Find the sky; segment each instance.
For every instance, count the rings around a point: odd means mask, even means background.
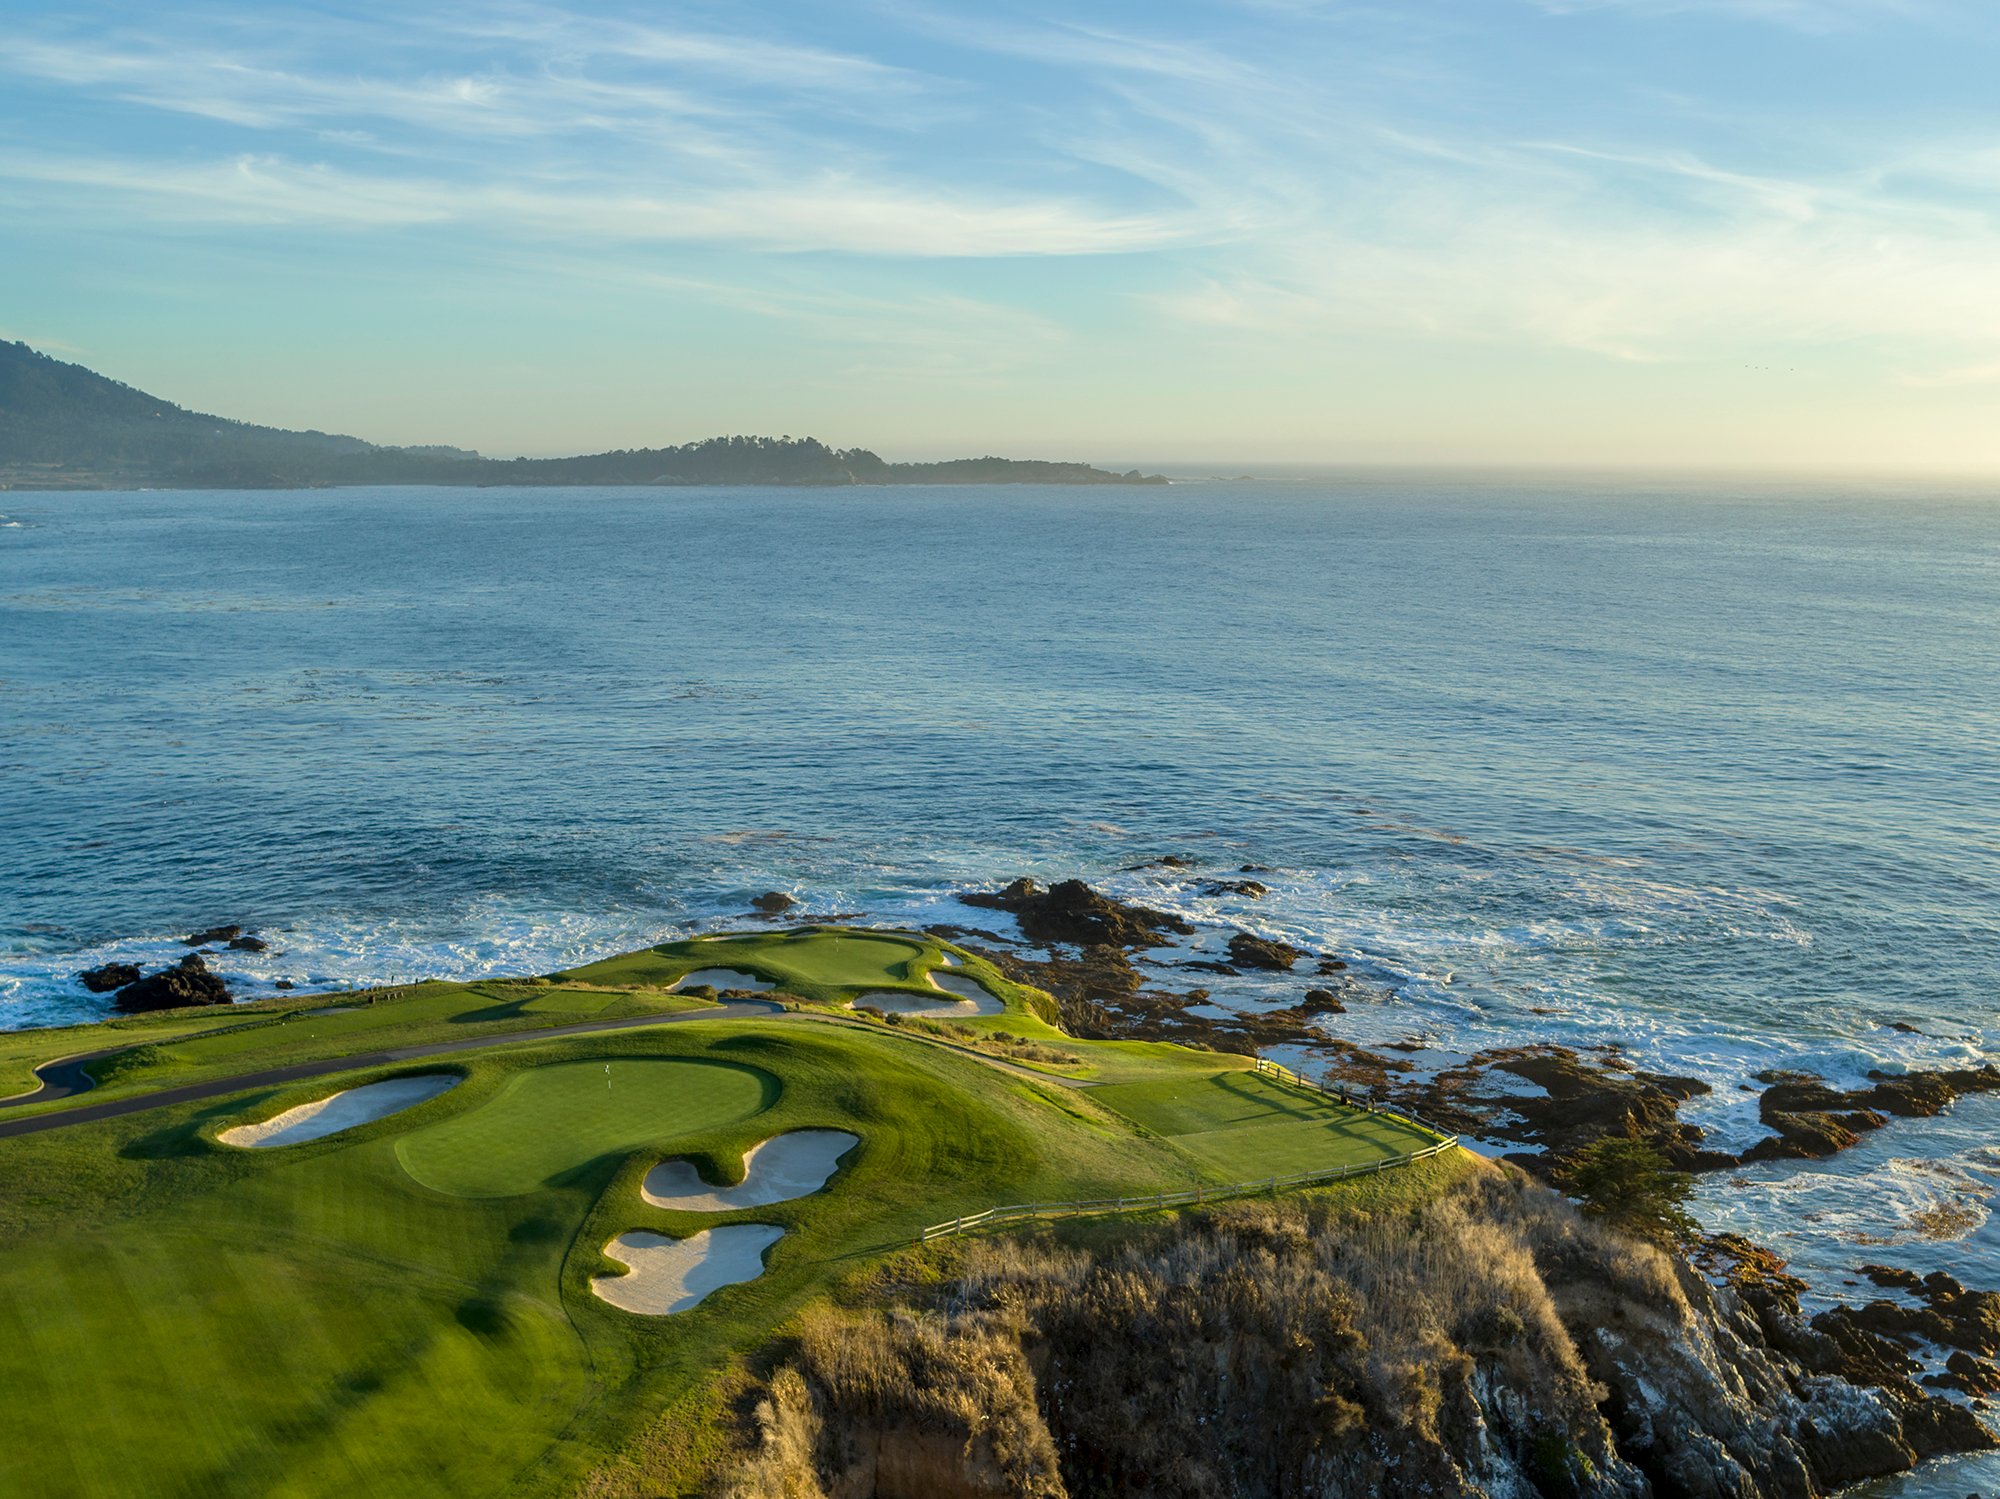
[[[1118,463],[1491,464],[2000,474],[2000,8],[1989,0],[1063,0],[578,4],[0,3],[0,332],[192,407],[261,422],[534,455],[668,444],[725,432],[810,435],[903,458],[994,452]]]

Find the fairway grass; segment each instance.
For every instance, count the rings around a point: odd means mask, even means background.
[[[1242,1059],[1155,1043],[1075,1041],[1036,1018],[1047,998],[1009,984],[973,956],[956,968],[1005,1001],[1007,1030],[1056,1040],[1083,1060],[1072,1088],[898,1026],[838,1016],[831,1007],[862,991],[928,994],[945,950],[931,940],[813,930],[657,947],[542,982],[418,985],[328,1016],[271,1008],[121,1027],[99,1041],[154,1040],[111,1067],[103,1091],[151,1090],[313,1060],[379,1053],[392,1041],[486,1034],[506,1043],[453,1055],[458,1086],[396,1114],[275,1150],[231,1149],[218,1133],[411,1072],[410,1062],[384,1063],[0,1140],[0,1494],[238,1499],[289,1496],[571,1495],[608,1463],[643,1462],[648,1494],[692,1492],[709,1439],[661,1413],[717,1410],[716,1378],[817,1300],[871,1280],[929,1224],[1001,1203],[1155,1193],[1398,1154],[1432,1138],[1253,1073]],[[760,973],[809,1001],[810,1013],[708,1018],[661,988],[694,968],[726,966]],[[729,1275],[671,1315],[635,1314],[602,1298],[638,1295],[642,1263],[693,1259],[704,1245],[757,1242],[756,1265],[724,1256]],[[825,1141],[816,1189],[763,1202],[757,1147],[800,1137]],[[581,1017],[672,1014],[676,1023],[555,1038],[511,1034]],[[1326,1189],[1357,1194],[1419,1189],[1429,1177],[1398,1172]],[[74,1035],[6,1050],[16,1061],[86,1049]],[[645,1196],[651,1174],[686,1189]],[[622,1240],[633,1268],[605,1253]]]
[[[622,1058],[542,1067],[512,1075],[493,1097],[472,1110],[405,1135],[397,1142],[396,1154],[411,1177],[429,1188],[461,1197],[499,1197],[531,1192],[604,1157],[727,1126],[761,1112],[775,1102],[780,1086],[776,1077],[747,1068],[711,1063]]]

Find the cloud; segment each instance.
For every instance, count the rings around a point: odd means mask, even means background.
[[[435,179],[368,174],[259,154],[195,163],[116,158],[63,157],[0,152],[0,178],[23,184],[89,189],[99,202],[109,198],[142,203],[153,219],[191,224],[334,226],[357,230],[459,223],[539,240],[732,245],[776,252],[833,251],[893,257],[1087,255],[1154,249],[1193,238],[1195,227],[1167,216],[1103,214],[1064,199],[959,195],[856,181],[829,172],[810,180],[674,193],[585,189],[515,183],[465,184]]]
[[[1705,13],[1746,21],[1774,24],[1812,33],[1835,32],[1883,19],[1908,20],[1935,15],[1938,7],[1927,0],[1527,0],[1539,10],[1557,16],[1612,12],[1644,16],[1665,16]]]

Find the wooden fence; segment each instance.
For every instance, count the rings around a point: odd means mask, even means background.
[[[1312,1186],[1394,1169],[1436,1156],[1459,1145],[1459,1136],[1401,1112],[1373,1107],[1359,1100],[1348,1099],[1279,1065],[1258,1057],[1254,1070],[1329,1098],[1348,1107],[1393,1118],[1438,1137],[1437,1142],[1425,1148],[1365,1162],[1213,1186],[1109,1198],[1028,1203],[998,1206],[926,1227],[917,1242],[960,1234],[974,1229],[1068,1217],[1163,1209]]]

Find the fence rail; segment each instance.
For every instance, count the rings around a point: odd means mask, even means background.
[[[1403,1113],[1344,1098],[1280,1065],[1258,1057],[1255,1070],[1312,1091],[1356,1109],[1393,1118],[1439,1137],[1436,1143],[1426,1148],[1376,1160],[1214,1186],[1127,1196],[997,1206],[925,1227],[918,1243],[982,1228],[1038,1220],[1162,1209],[1311,1186],[1394,1169],[1436,1156],[1459,1145],[1459,1136]]]

